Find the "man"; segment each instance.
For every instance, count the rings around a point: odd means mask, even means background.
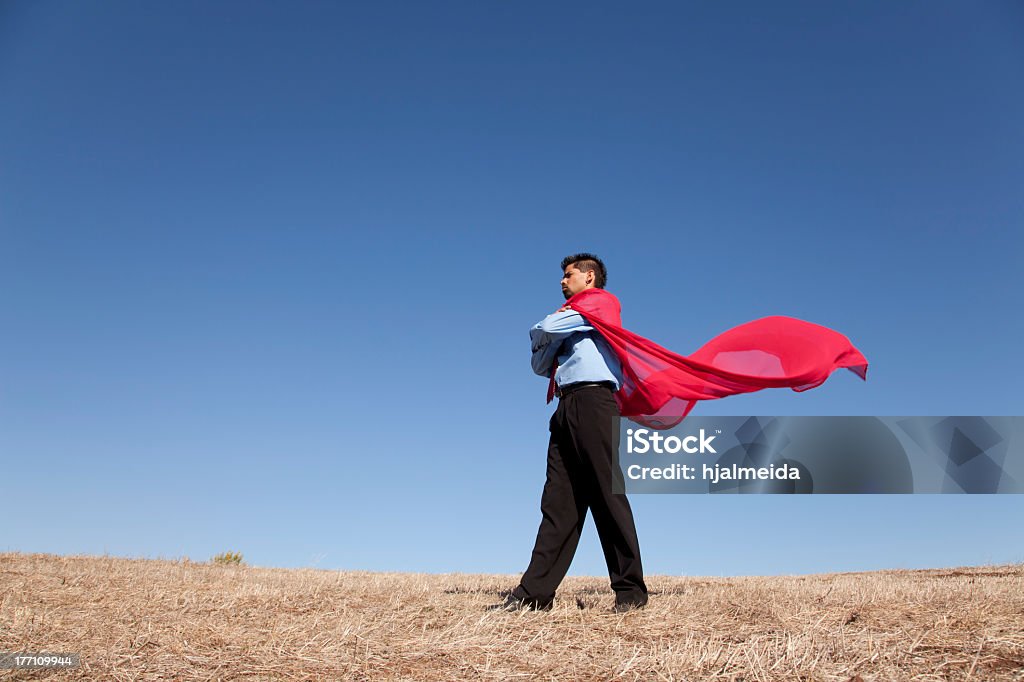
[[[489,610],[551,609],[556,589],[566,575],[576,550],[589,508],[594,518],[616,598],[615,612],[644,607],[648,599],[632,511],[626,496],[612,494],[613,454],[619,443],[620,416],[614,394],[623,383],[620,359],[601,336],[580,314],[563,307],[531,328],[533,371],[542,376],[553,376],[559,403],[549,423],[550,436],[547,461],[547,477],[541,500],[542,518],[531,560],[518,586],[506,594],[505,602],[491,606]],[[603,262],[594,254],[581,253],[563,259],[561,289],[566,300],[585,289],[604,288],[608,276]]]

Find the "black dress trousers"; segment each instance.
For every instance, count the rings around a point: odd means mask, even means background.
[[[542,517],[530,563],[513,595],[521,599],[542,603],[552,600],[558,586],[566,575],[577,548],[588,510],[593,514],[617,603],[647,601],[647,588],[644,581],[639,545],[631,508],[625,494],[612,494],[613,475],[621,479],[621,472],[614,471],[613,454],[619,443],[620,414],[612,390],[604,386],[587,386],[562,396],[550,421],[550,437],[547,460],[547,475],[541,501]]]

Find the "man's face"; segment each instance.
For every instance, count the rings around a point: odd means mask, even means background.
[[[573,265],[567,265],[561,283],[564,298],[568,299],[575,294],[593,286],[594,276],[594,272],[583,272],[579,270]]]

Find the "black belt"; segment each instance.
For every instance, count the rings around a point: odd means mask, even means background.
[[[557,388],[555,394],[560,398],[580,389],[590,387],[603,387],[613,391],[615,390],[615,384],[608,381],[603,381],[599,382],[578,382]]]

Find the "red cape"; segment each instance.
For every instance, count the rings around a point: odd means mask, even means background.
[[[820,385],[838,368],[847,368],[866,381],[867,361],[845,336],[829,328],[795,318],[782,316],[765,317],[737,326],[718,335],[689,356],[678,355],[621,326],[621,305],[614,295],[602,289],[591,288],[572,296],[565,303],[581,315],[609,344],[622,364],[623,384],[615,394],[621,415],[651,428],[662,429],[676,425],[689,413],[698,401],[757,391],[766,388],[786,387],[802,392]],[[547,399],[551,401],[554,389],[553,372]]]

